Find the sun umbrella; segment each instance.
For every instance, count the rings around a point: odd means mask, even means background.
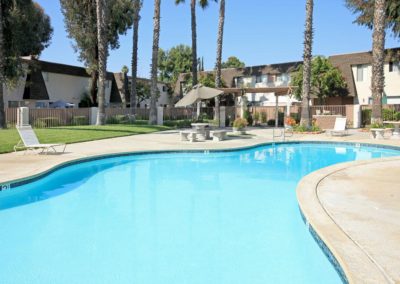
[[[213,98],[224,93],[223,92],[217,89],[206,87],[200,84],[199,84],[195,86],[194,86],[183,98],[174,105],[177,107],[181,107],[191,105],[199,101]]]

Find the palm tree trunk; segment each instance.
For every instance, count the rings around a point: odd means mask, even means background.
[[[133,5],[134,5],[133,26],[133,36],[132,59],[132,67],[131,65],[132,73],[131,85],[130,102],[130,112],[134,120],[136,115],[137,93],[137,74],[138,52],[138,34],[139,30],[140,10],[142,5],[141,0],[134,0]]]
[[[192,41],[192,82],[193,86],[197,84],[198,83],[197,68],[197,41],[196,20],[196,0],[191,0],[191,21]]]
[[[224,23],[225,19],[225,0],[220,0],[219,19],[218,31],[217,42],[217,51],[216,64],[215,69],[216,67],[215,86],[216,88],[220,88],[222,86],[221,77],[222,52],[223,42]],[[219,104],[220,102],[219,97],[215,97],[215,113],[217,124],[218,126],[222,125],[220,123],[220,113]]]
[[[153,34],[152,58],[151,71],[151,90],[150,107],[149,124],[153,125],[157,123],[157,114],[156,103],[158,95],[157,79],[158,61],[159,42],[160,30],[160,8],[161,0],[155,0],[154,5],[154,11]]]
[[[98,104],[98,112],[96,125],[105,125],[105,89],[106,75],[107,63],[108,49],[107,44],[106,33],[107,25],[106,4],[105,0],[96,0],[97,22],[98,51],[99,57],[98,67],[99,73],[99,81]]]
[[[3,39],[3,15],[2,6],[0,3],[0,129],[2,128],[6,128],[6,121],[4,105],[4,96],[3,85],[5,80],[4,79],[4,60]]]
[[[313,26],[313,0],[307,0],[306,5],[306,15],[305,32],[303,60],[303,76],[302,95],[302,99],[301,124],[309,128],[311,127],[310,106],[309,104],[311,87],[311,62],[312,56]]]
[[[376,0],[374,10],[374,18],[373,23],[374,27],[373,34],[373,46],[372,51],[373,55],[372,74],[372,79],[371,86],[373,102],[372,109],[371,123],[376,124],[382,124],[382,96],[384,89],[384,55],[385,33],[385,0]]]

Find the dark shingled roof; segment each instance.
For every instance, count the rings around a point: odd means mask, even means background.
[[[61,74],[73,76],[86,77],[90,77],[86,69],[87,68],[75,66],[63,64],[44,61],[40,60],[23,58],[22,61],[27,64],[29,65],[30,70],[40,71],[45,72]],[[107,80],[112,80],[114,76],[112,72],[107,72]]]

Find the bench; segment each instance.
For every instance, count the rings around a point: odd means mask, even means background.
[[[226,139],[226,136],[228,131],[224,130],[213,130],[215,131],[210,131],[211,134],[213,138],[213,141],[221,141]]]
[[[185,131],[180,131],[181,139],[181,141],[188,141],[193,142],[198,140],[196,138],[197,132],[193,130],[187,130]]]
[[[381,128],[372,128],[370,129],[371,133],[371,138],[376,139],[384,139],[384,135],[385,129]]]

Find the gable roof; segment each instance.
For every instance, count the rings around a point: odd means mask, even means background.
[[[22,62],[28,65],[30,70],[45,72],[54,73],[73,76],[84,77],[91,77],[86,68],[82,67],[64,64],[45,61],[39,60],[33,58],[29,58],[23,57]],[[107,80],[113,80],[113,73],[107,71]]]

